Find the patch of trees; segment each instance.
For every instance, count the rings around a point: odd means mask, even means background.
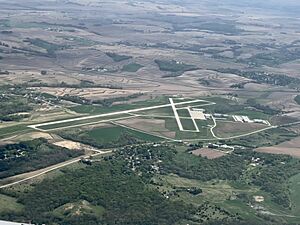
[[[298,95],[293,99],[297,102],[296,103],[300,105],[300,95]]]
[[[28,42],[33,45],[44,49],[46,50],[49,57],[55,57],[55,52],[58,50],[62,50],[68,48],[68,46],[65,46],[52,43],[49,42],[41,39],[40,38],[30,39],[32,38],[28,38],[24,40],[24,42]]]
[[[95,84],[94,82],[86,80],[80,80],[82,81],[78,84],[69,84],[63,81],[63,82],[57,84],[39,83],[33,83],[31,84],[27,83],[21,85],[24,87],[55,87],[72,88],[101,88],[118,89],[122,89],[122,87],[113,85]]]
[[[257,169],[259,170],[251,175],[251,183],[260,187],[265,191],[271,194],[273,201],[278,204],[282,206],[287,208],[290,206],[290,202],[288,186],[288,180],[293,176],[300,173],[300,160],[292,158],[291,156],[283,155],[275,155],[263,153],[253,152],[245,150],[239,150],[235,153],[242,156],[246,160],[250,160],[252,157],[260,159],[261,165]]]
[[[246,182],[250,184],[259,186],[263,190],[271,194],[273,202],[285,207],[289,207],[290,203],[288,185],[287,185],[289,178],[300,172],[300,160],[284,155],[275,155],[255,152],[250,150],[236,150],[234,154],[225,156],[212,160],[199,156],[195,156],[186,152],[177,152],[170,148],[164,148],[164,154],[162,158],[160,150],[151,152],[151,157],[155,159],[157,158],[163,162],[160,166],[160,173],[173,173],[185,178],[201,180],[201,181],[220,180],[229,180],[241,182]],[[256,167],[257,171],[249,176],[244,181],[244,175],[253,158],[259,158],[260,164]],[[136,153],[134,156],[138,156],[139,160],[142,157]],[[141,150],[135,150],[135,152],[139,152]],[[147,155],[147,151],[143,153]]]
[[[9,98],[5,96],[0,96],[0,121],[13,121],[18,120],[25,117],[23,116],[25,115],[19,115],[16,113],[27,112],[28,112],[32,110],[32,108],[29,104],[27,100],[22,98],[16,97]]]
[[[112,161],[104,161],[86,168],[73,171],[68,171],[64,174],[53,179],[47,179],[38,184],[31,190],[25,193],[19,198],[19,202],[25,205],[25,211],[19,216],[31,220],[35,223],[45,223],[50,225],[57,224],[71,225],[92,224],[123,225],[123,224],[132,225],[142,224],[153,225],[161,224],[168,225],[176,224],[182,220],[188,218],[194,211],[193,207],[182,202],[166,200],[158,191],[148,188],[144,183],[140,177],[130,170],[126,169],[124,162],[116,160]],[[72,217],[58,216],[54,211],[58,208],[68,203],[80,201],[82,200],[88,201],[90,204],[103,207],[105,210],[102,215],[97,215],[81,213]]]
[[[212,160],[200,157],[197,157],[191,154],[185,153],[178,153],[175,158],[171,161],[164,163],[164,168],[167,173],[174,173],[180,176],[192,179],[198,179],[202,181],[207,181],[215,179],[226,180],[236,180],[242,175],[244,170],[246,169],[246,165],[244,161],[238,156],[234,155],[226,156]]]
[[[212,112],[210,113],[215,113],[224,114],[236,112],[243,110],[245,106],[243,105],[239,105],[231,103],[224,101],[225,102],[221,102],[215,105],[212,105],[207,107],[207,111]]]
[[[137,98],[143,95],[142,93],[135,93],[137,94],[128,95],[130,96],[119,97],[111,98],[100,100],[95,100],[91,102],[94,104],[99,104],[105,107],[109,107],[110,106],[115,102],[120,102],[129,101],[129,100]]]
[[[10,74],[9,71],[6,70],[4,71],[0,69],[0,75],[9,75]],[[0,59],[3,59],[1,57],[0,55]]]
[[[244,88],[247,83],[248,82],[245,82],[243,83],[232,84],[230,87],[231,88],[240,89],[244,89]]]
[[[281,74],[270,74],[265,72],[257,71],[244,71],[237,69],[225,68],[215,69],[216,72],[233,74],[250,79],[254,80],[259,83],[264,83],[268,84],[281,86],[294,85],[299,85],[300,83],[300,79],[298,78],[291,77]]]
[[[14,32],[9,30],[4,30],[0,32],[2,33],[0,34],[12,34]]]
[[[275,115],[279,113],[280,113],[280,111],[272,108],[270,106],[266,105],[262,105],[258,103],[257,103],[255,99],[248,99],[247,102],[248,105],[256,109],[261,111],[266,114],[271,115]]]
[[[170,74],[166,75],[163,76],[166,77],[170,77],[179,76],[183,74],[184,72],[189,71],[197,70],[198,69],[196,66],[187,64],[173,60],[169,61],[170,60],[160,60],[156,59],[154,62],[156,63],[161,71],[170,72],[171,72]]]
[[[49,143],[44,139],[34,139],[36,140],[22,142],[15,144],[11,144],[5,145],[0,147],[0,178],[8,177],[27,172],[32,171],[39,169],[62,162],[75,157],[82,155],[84,151],[78,151],[70,150],[53,145]]]
[[[142,95],[142,93],[136,93],[138,94],[133,94],[128,96],[111,98],[99,100],[91,100],[78,96],[74,96],[67,94],[63,96],[59,97],[60,99],[73,102],[78,104],[87,105],[91,105],[96,104],[100,105],[104,107],[110,107],[113,103],[117,102],[121,102],[128,101],[128,100],[136,98]]]
[[[252,66],[260,66],[264,65],[271,66],[282,64],[287,62],[296,60],[300,58],[300,51],[299,47],[291,46],[283,46],[283,47],[274,51],[270,52],[266,52],[257,54],[248,59],[237,60],[242,63],[246,63]]]
[[[114,62],[119,62],[127,60],[132,58],[132,56],[120,55],[116,53],[106,52],[108,53],[104,53],[109,57],[112,58]]]

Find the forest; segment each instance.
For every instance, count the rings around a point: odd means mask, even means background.
[[[81,151],[77,151],[69,150],[65,148],[59,147],[49,143],[44,139],[36,139],[31,141],[20,142],[16,144],[11,144],[0,146],[0,179],[8,177],[27,172],[32,171],[39,169],[62,162],[81,155],[85,152]]]

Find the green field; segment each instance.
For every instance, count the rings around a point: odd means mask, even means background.
[[[176,118],[175,117],[172,109],[169,105],[169,107],[167,107],[156,109],[141,111],[137,112],[137,114],[143,115],[148,116],[146,115],[153,116],[158,116],[156,117],[163,116],[168,116]]]
[[[58,132],[59,135],[66,139],[81,142],[99,148],[107,148],[118,147],[126,145],[141,143],[148,142],[159,142],[164,139],[158,137],[133,130],[118,126],[111,126],[106,127],[102,127],[94,128],[90,130],[82,129],[70,129]]]
[[[188,110],[186,109],[177,109],[177,114],[178,112],[179,117],[186,117],[190,118],[190,114]]]
[[[183,127],[183,129],[188,130],[194,130],[192,131],[196,130],[195,126],[192,119],[180,119],[181,123]]]
[[[121,127],[109,127],[107,128],[97,128],[87,132],[87,135],[95,140],[99,143],[103,143],[108,142],[118,141],[121,135],[125,132],[140,140],[152,142],[159,141],[162,139],[154,136],[136,131]]]
[[[17,125],[9,126],[4,128],[0,128],[0,138],[4,138],[9,136],[18,134],[25,133],[33,129],[29,128],[25,125],[21,124],[22,125]]]

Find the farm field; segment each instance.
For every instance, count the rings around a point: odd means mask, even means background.
[[[300,139],[298,137],[282,143],[280,143],[280,144],[268,147],[263,147],[256,149],[256,151],[261,152],[269,153],[274,154],[283,154],[290,155],[295,157],[300,158],[300,152],[299,143]]]

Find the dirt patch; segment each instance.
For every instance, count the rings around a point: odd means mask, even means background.
[[[200,148],[202,149],[198,149],[191,152],[194,155],[203,157],[207,157],[209,159],[213,159],[221,157],[227,154],[220,151],[217,151],[212,149],[206,148]]]
[[[53,143],[53,144],[57,146],[66,148],[70,149],[75,150],[81,149],[82,145],[81,147],[81,143],[72,141],[64,140],[65,141],[61,141]]]

